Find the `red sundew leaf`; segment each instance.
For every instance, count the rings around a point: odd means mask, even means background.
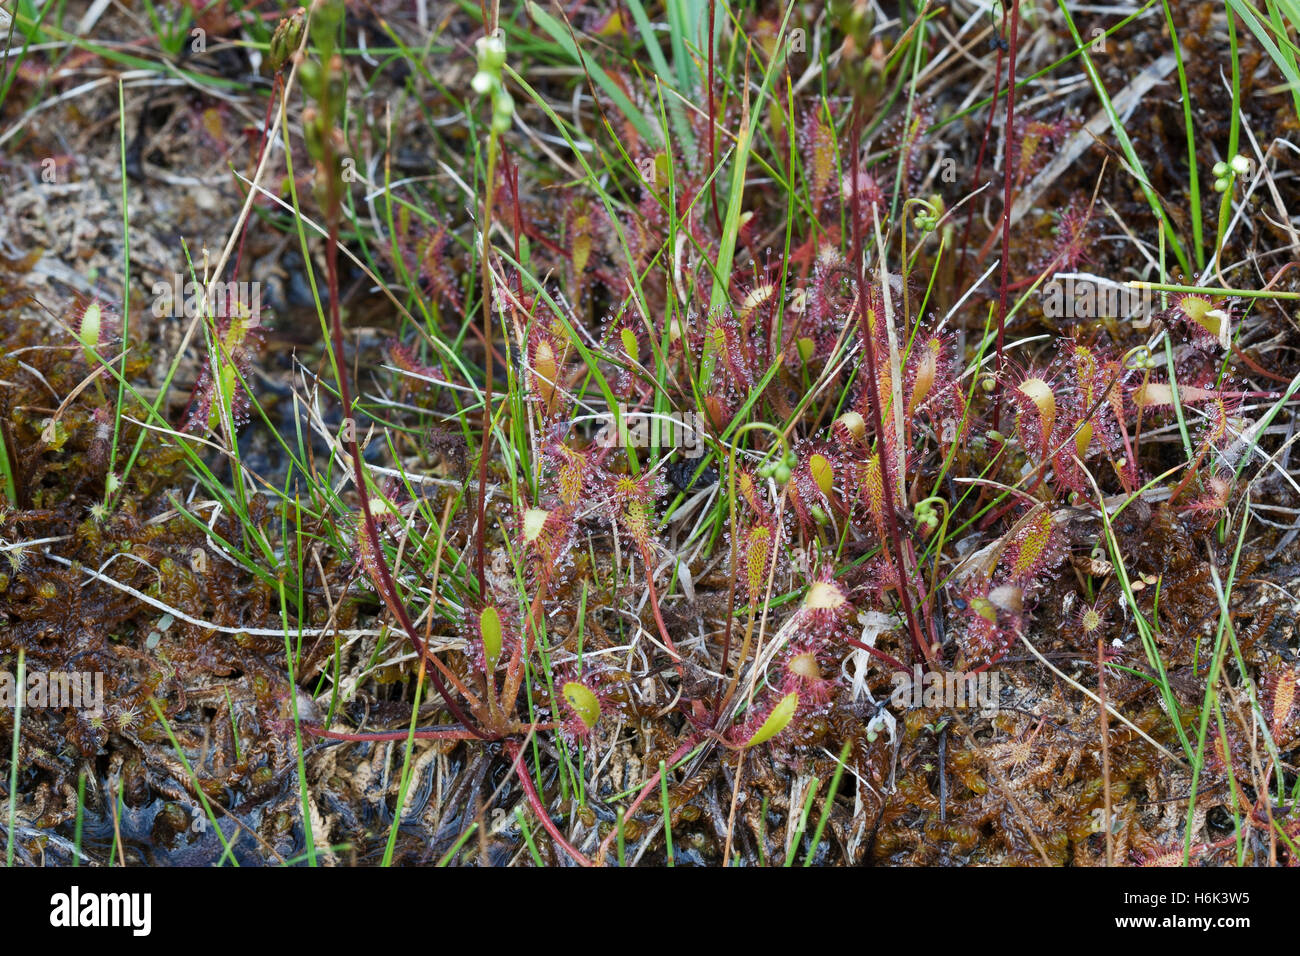
[[[1054,389],[1045,377],[1037,374],[1027,374],[1010,390],[1010,396],[1019,410],[1016,419],[1017,434],[1022,445],[1036,460],[1040,461],[1049,454],[1052,448],[1052,435],[1056,422],[1058,406]]]
[[[550,331],[539,327],[533,329],[529,337],[528,350],[528,380],[530,394],[541,407],[548,419],[563,418],[570,401],[563,387],[567,347]]]
[[[1296,671],[1286,667],[1279,667],[1278,671],[1267,679],[1265,690],[1266,699],[1271,698],[1271,732],[1278,746],[1287,746],[1296,736],[1297,724],[1300,724],[1300,714],[1296,706],[1297,694],[1297,683],[1300,679]]]
[[[1009,580],[1023,587],[1036,583],[1061,561],[1065,555],[1058,543],[1058,535],[1052,513],[1043,508],[1028,519],[1016,534],[1008,549],[1007,564]]]
[[[427,289],[438,299],[457,309],[461,308],[461,296],[457,281],[457,274],[452,267],[446,252],[449,235],[445,228],[441,227],[424,242],[420,257],[420,275],[425,281]]]
[[[829,499],[832,491],[835,474],[833,465],[830,459],[822,453],[815,452],[809,456],[807,467],[809,474],[822,495]]]
[[[1202,346],[1219,344],[1226,348],[1226,341],[1231,328],[1231,318],[1223,306],[1224,299],[1197,293],[1185,293],[1176,296],[1173,308],[1174,316],[1191,335],[1194,342]]]
[[[657,524],[654,512],[654,502],[663,492],[663,483],[657,475],[644,475],[638,479],[624,474],[610,477],[602,510],[613,521],[643,550],[651,547]]]
[[[586,685],[577,681],[567,681],[561,688],[562,697],[572,717],[576,719],[577,724],[584,736],[594,729],[601,715],[600,701],[596,693]]]
[[[575,206],[573,214],[570,219],[572,266],[576,281],[583,274],[591,255],[593,243],[593,226],[589,213],[580,206]]]
[[[816,640],[830,641],[842,632],[842,628],[855,618],[855,608],[849,601],[840,585],[830,577],[828,572],[824,572],[809,587],[799,611],[800,626],[809,637]]]
[[[885,493],[883,472],[880,453],[872,453],[860,469],[859,481],[860,493],[866,505],[879,540],[883,544],[887,539],[887,529],[885,513]]]
[[[1016,123],[1016,132],[1013,138],[1013,152],[1017,159],[1017,180],[1022,181],[1045,165],[1050,154],[1049,146],[1060,144],[1076,124],[1064,119],[1053,122],[1025,117],[1018,117]]]
[[[800,699],[798,692],[790,692],[778,700],[766,713],[761,723],[745,735],[745,731],[750,729],[751,725],[748,721],[742,730],[745,748],[750,748],[766,742],[781,734],[791,723],[799,707]]]
[[[781,670],[784,676],[781,686],[785,693],[797,693],[802,701],[807,701],[815,707],[831,701],[838,683],[834,677],[828,678],[826,674],[835,672],[836,666],[832,658],[816,640],[804,639],[792,643],[783,655]]]
[[[515,520],[516,538],[530,561],[530,568],[542,575],[550,575],[567,566],[571,559],[569,553],[575,523],[572,510],[563,506],[551,508],[533,507],[524,503]]]
[[[194,433],[215,429],[219,426],[221,410],[218,401],[219,395],[229,396],[231,424],[238,428],[250,420],[252,401],[243,383],[248,381],[252,370],[252,347],[261,340],[259,315],[244,315],[218,316],[217,329],[220,340],[215,347],[218,364],[215,373],[211,366],[212,353],[205,357],[195,384],[182,429]]]
[[[741,554],[743,559],[742,572],[751,606],[757,605],[762,598],[773,553],[774,528],[767,523],[759,523],[742,532]]]
[[[423,364],[417,361],[411,348],[406,345],[395,340],[391,340],[388,345],[388,353],[389,361],[396,367],[411,374],[441,382],[446,380],[439,369],[433,366]]]
[[[856,411],[850,410],[841,415],[832,425],[831,431],[834,438],[842,446],[852,448],[859,446],[866,438],[866,424],[862,415]]]
[[[814,209],[818,208],[824,198],[835,171],[836,155],[836,146],[834,130],[823,118],[820,114],[814,113],[805,121],[803,140],[803,146],[808,162],[810,185],[810,201]]]

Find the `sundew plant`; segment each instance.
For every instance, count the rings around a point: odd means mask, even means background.
[[[102,673],[108,702],[99,711],[25,694],[0,712],[7,854],[13,863],[565,866],[706,865],[1294,865],[1300,861],[1300,733],[1295,588],[1300,491],[1292,470],[1300,380],[1295,169],[1300,130],[1295,5],[1274,0],[1135,4],[689,0],[223,3],[7,5],[8,69],[0,86],[0,254],[0,674]]]

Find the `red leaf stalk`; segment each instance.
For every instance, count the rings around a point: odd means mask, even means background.
[[[524,790],[530,805],[551,838],[559,846],[582,867],[591,867],[595,864],[569,843],[551,818],[534,785],[520,746],[515,740],[506,741],[506,748],[512,759],[512,767]]]

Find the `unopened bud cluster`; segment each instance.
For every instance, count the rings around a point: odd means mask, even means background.
[[[271,39],[268,57],[268,64],[273,72],[277,72],[281,70],[290,56],[296,52],[301,42],[304,29],[305,10],[301,7],[289,17],[281,19]]]
[[[781,459],[766,463],[757,470],[760,477],[775,479],[778,485],[785,485],[791,480],[793,467],[798,463],[797,456],[791,451],[787,451]]]
[[[1250,170],[1250,161],[1245,157],[1239,154],[1233,157],[1229,162],[1217,162],[1212,169],[1215,180],[1214,187],[1217,192],[1223,193],[1229,190],[1236,176],[1246,176]]]
[[[936,195],[931,197],[928,201],[921,203],[921,208],[913,218],[913,226],[919,231],[925,233],[931,233],[935,231],[944,213],[944,205],[941,197]]]
[[[471,82],[472,89],[480,96],[490,95],[492,104],[492,116],[491,127],[494,133],[501,134],[509,130],[513,120],[514,110],[514,100],[502,83],[502,72],[506,59],[506,48],[502,34],[498,31],[491,35],[480,38],[476,43],[478,70]]]

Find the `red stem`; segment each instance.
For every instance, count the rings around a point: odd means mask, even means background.
[[[624,815],[624,819],[628,819],[632,816],[658,783],[661,776],[657,769],[643,786],[642,790]],[[695,736],[690,736],[664,763],[665,769],[671,769],[676,762],[684,757],[698,742]],[[609,833],[598,850],[597,859],[603,860],[611,843],[617,837],[617,828]]]
[[[978,155],[974,183],[980,183],[989,135],[991,131],[996,103],[1000,90],[1003,50],[999,45],[995,73],[995,87]],[[966,264],[975,209],[975,205],[972,201],[968,206],[965,229],[963,234],[962,253],[959,263],[957,275],[957,289],[964,285],[966,274]]]
[[[684,668],[682,658],[668,632],[661,615],[657,594],[653,579],[653,567],[652,557],[649,547],[642,545],[641,554],[646,573],[649,600],[660,634],[669,650],[675,658],[678,674],[684,681]]]
[[[861,140],[861,118],[855,114],[852,125],[851,181],[856,185],[851,194],[852,251],[858,288],[857,300],[863,350],[867,364],[867,385],[870,411],[881,458],[886,525],[899,575],[899,594],[915,648],[922,658],[929,661],[930,654],[915,613],[907,585],[909,574],[903,552],[895,507],[893,463],[887,449],[887,440],[878,385],[878,360],[875,350],[875,340],[868,317],[867,292],[868,285],[865,272],[860,191],[855,187],[860,178]],[[900,448],[897,453],[906,455],[906,448]],[[902,436],[896,436],[898,444],[902,442]]]
[[[1004,363],[1005,324],[1008,298],[1010,239],[1010,224],[1013,190],[1013,164],[1011,155],[1014,135],[1015,76],[1016,72],[1019,0],[1013,0],[1012,5],[1008,57],[1007,106],[1004,136],[1004,206],[1002,220],[1002,252],[996,356],[997,360],[997,376],[995,380],[994,408],[992,421],[994,431],[999,430],[1002,393],[1002,375]]]
[[[708,40],[708,139],[710,171],[716,170],[715,123],[716,119],[714,45],[715,41],[715,23],[716,5],[710,2],[709,7]],[[715,225],[720,235],[723,231],[716,192],[716,174],[710,177],[710,196]]]
[[[523,678],[523,670],[522,663],[525,657],[531,658],[532,651],[536,641],[536,620],[542,614],[545,598],[549,584],[549,572],[544,568],[537,583],[537,590],[525,623],[525,640],[516,648],[508,665],[506,678],[503,684],[501,704],[503,714],[513,713]],[[488,680],[492,680],[492,676],[488,674]]]
[[[897,671],[909,671],[910,669],[892,656],[886,653],[855,639],[846,638],[845,642],[855,648],[865,651],[870,655],[888,664]]]
[[[263,154],[266,148],[268,135],[272,120],[273,105],[279,101],[282,81],[282,73],[277,71],[274,78],[274,86],[271,98],[269,99],[261,135],[258,152],[252,167],[255,171],[261,162]],[[232,278],[238,278],[245,238],[252,218],[250,216],[245,221],[236,253]]]
[[[412,737],[416,739],[467,740],[478,739],[474,733],[464,728],[445,728],[417,730],[412,733],[408,730],[400,730],[376,732],[346,732],[329,730],[317,725],[303,724],[302,729],[316,737],[353,742],[379,742],[403,740]]]
[[[364,533],[374,561],[365,563],[378,591],[421,656],[434,658],[414,627],[403,603],[399,598],[383,550],[374,516],[371,511],[361,452],[357,440],[355,426],[345,431],[344,441],[353,460],[353,476],[360,502]],[[346,416],[350,417],[353,409],[346,366],[339,301],[337,251],[338,230],[336,209],[330,217],[329,237],[326,249],[331,341],[335,355],[340,399]],[[437,669],[428,670],[428,676],[453,716],[476,736],[486,739],[486,735],[453,698]]]
[[[530,805],[544,827],[555,843],[567,852],[580,866],[591,867],[595,864],[569,843],[551,818],[534,785],[520,746],[515,740],[506,741],[506,747],[512,759],[512,769],[521,783]]]

